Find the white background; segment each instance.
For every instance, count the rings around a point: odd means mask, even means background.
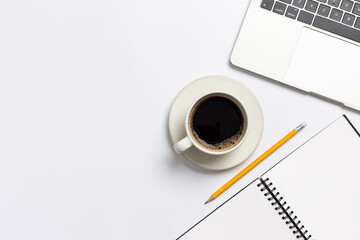
[[[229,62],[230,54],[248,5],[249,0],[135,1],[96,0],[30,1],[9,0],[0,2],[0,239],[45,239],[174,239],[244,186],[318,131],[345,113],[360,130],[360,114],[338,104],[309,95],[233,66]],[[236,79],[252,90],[261,104],[264,116],[264,131],[260,144],[247,161],[233,169],[217,172],[201,170],[174,153],[167,126],[167,119],[172,102],[180,90],[193,80],[207,75],[224,75]],[[303,121],[308,122],[308,127],[213,202],[204,206],[204,201],[218,188],[283,136]]]

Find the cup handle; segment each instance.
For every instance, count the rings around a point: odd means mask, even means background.
[[[174,148],[176,152],[180,154],[181,153],[188,149],[189,148],[193,145],[189,137],[187,136],[181,140],[174,145]]]

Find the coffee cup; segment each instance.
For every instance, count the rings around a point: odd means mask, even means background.
[[[212,155],[221,155],[229,153],[237,149],[242,143],[246,137],[248,130],[248,118],[245,109],[239,100],[234,96],[225,92],[214,92],[200,97],[192,104],[187,112],[185,119],[185,124],[186,136],[181,140],[174,144],[174,148],[177,153],[181,153],[192,147],[194,147],[203,152]]]

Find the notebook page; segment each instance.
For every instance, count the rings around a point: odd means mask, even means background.
[[[200,240],[198,239],[215,240],[223,239],[230,240],[237,240],[241,239],[252,240],[273,239],[282,240],[287,240],[296,239],[285,223],[274,209],[274,208],[260,190],[260,189],[257,185],[260,181],[256,180],[211,214],[196,225],[189,231],[179,238],[181,240]]]
[[[282,161],[263,176],[264,179],[269,178],[269,182],[273,182],[276,189],[291,208],[294,213],[313,237],[312,239],[357,239],[360,233],[360,138],[345,117],[341,117],[288,156]]]

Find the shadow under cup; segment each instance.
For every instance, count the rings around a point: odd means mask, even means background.
[[[218,154],[228,152],[239,146],[246,133],[247,123],[247,117],[243,107],[239,101],[232,96],[222,93],[212,93],[214,94],[207,95],[201,98],[191,109],[188,120],[188,124],[191,136],[199,146],[207,150]]]

